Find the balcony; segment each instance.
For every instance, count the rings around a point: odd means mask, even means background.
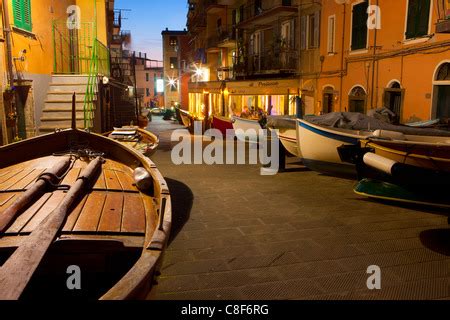
[[[250,55],[242,62],[236,64],[234,68],[237,76],[246,76],[270,74],[293,74],[298,73],[298,66],[299,58],[297,50],[285,49],[281,49],[280,51],[270,50],[257,54]]]
[[[219,52],[220,49],[218,45],[219,41],[219,37],[218,35],[215,35],[208,37],[206,41],[206,48],[208,53],[210,53]]]
[[[243,20],[239,23],[239,28],[252,28],[258,25],[269,25],[274,22],[284,18],[290,18],[298,15],[298,7],[293,5],[293,0],[276,0],[269,3],[269,2],[261,0],[254,0],[249,2],[247,6],[245,6],[244,11],[244,16]]]
[[[230,26],[223,28],[220,32],[219,36],[218,47],[225,48],[235,48],[237,44],[236,45],[237,35],[237,31],[235,26]]]
[[[129,31],[123,31],[118,34],[116,34],[112,35],[112,44],[120,45],[125,42],[129,42],[131,39],[131,32]]]
[[[217,14],[219,13],[227,8],[225,5],[221,4],[221,1],[219,0],[205,0],[205,4],[204,5],[208,14]]]
[[[447,19],[439,21],[436,25],[436,33],[445,33],[449,34],[450,32],[450,17],[447,18]]]

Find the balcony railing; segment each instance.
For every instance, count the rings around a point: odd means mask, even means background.
[[[271,1],[257,0],[253,0],[248,2],[248,3],[244,8],[244,17],[241,23],[249,19],[262,15],[268,11],[280,7],[289,7],[293,6],[293,0],[279,0]]]
[[[286,49],[282,49],[278,51],[272,50],[268,50],[261,53],[250,55],[243,61],[235,65],[235,71],[239,76],[246,75],[264,74],[267,73],[298,73],[298,65],[299,59],[297,50]]]

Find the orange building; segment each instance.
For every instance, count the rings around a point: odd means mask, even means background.
[[[365,113],[372,109],[386,107],[395,112],[403,123],[440,118],[450,118],[450,24],[450,2],[446,0],[355,0],[351,1],[323,0],[321,10],[320,69],[317,75],[317,85],[315,89],[315,113],[325,113],[333,111],[355,111]]]

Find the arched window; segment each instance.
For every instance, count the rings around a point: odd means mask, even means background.
[[[360,86],[355,86],[351,91],[349,95],[349,112],[354,112],[365,113],[366,106],[367,94],[364,88]]]
[[[450,63],[444,63],[439,69],[436,76],[436,81],[450,81]]]
[[[434,105],[433,114],[436,119],[450,119],[450,62],[445,63],[441,64],[436,73],[434,81]]]

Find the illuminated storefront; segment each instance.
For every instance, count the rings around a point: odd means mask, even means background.
[[[195,83],[189,83],[189,111],[192,115],[197,117],[203,119],[206,114],[210,115],[221,115],[224,109],[223,96],[223,82],[199,82]]]
[[[260,109],[271,115],[296,115],[296,103],[295,99],[299,94],[299,79],[293,79],[291,80],[278,80],[256,81],[227,82],[227,89],[228,97],[226,97],[228,104],[227,112],[227,116],[235,115],[239,116],[242,112]]]

